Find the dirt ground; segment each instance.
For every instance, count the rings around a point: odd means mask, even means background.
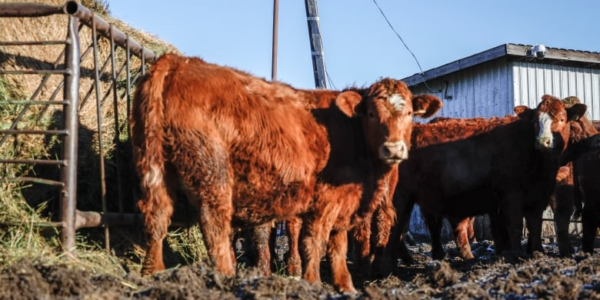
[[[304,281],[277,275],[267,278],[258,276],[255,270],[241,270],[236,277],[226,277],[218,274],[202,263],[198,263],[162,272],[151,277],[143,278],[133,272],[122,278],[111,275],[93,274],[88,271],[65,265],[46,265],[23,261],[0,271],[0,299],[220,299],[415,299],[600,299],[600,260],[598,254],[586,255],[580,252],[570,258],[559,258],[557,247],[551,244],[546,247],[546,255],[536,254],[527,259],[515,259],[516,263],[509,263],[510,258],[495,256],[489,241],[472,244],[478,260],[464,261],[457,257],[452,244],[448,244],[448,257],[443,261],[432,261],[430,257],[430,246],[424,243],[409,247],[419,263],[411,266],[400,265],[395,274],[379,280],[361,282],[359,278],[354,278],[359,294],[337,294],[327,282],[318,286]],[[322,267],[324,280],[328,279],[325,262]]]

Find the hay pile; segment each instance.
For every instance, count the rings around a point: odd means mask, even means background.
[[[10,264],[23,258],[62,261],[58,230],[52,227],[34,226],[57,220],[59,188],[45,185],[27,183],[21,184],[4,180],[21,176],[28,176],[56,180],[60,180],[60,171],[57,166],[14,164],[4,164],[0,165],[0,212],[0,243],[0,266]],[[81,60],[79,131],[78,187],[78,209],[101,211],[101,205],[97,105],[96,92],[92,89],[94,84],[94,66],[93,51]],[[126,76],[124,71],[117,82],[119,100],[115,111],[111,86],[111,63],[100,76],[101,125],[107,184],[106,194],[110,211],[117,211],[118,179],[125,185],[135,186],[132,169],[125,167],[117,177],[116,146],[119,142],[121,161],[130,162],[131,158],[127,133],[127,105]],[[103,229],[85,229],[78,231],[78,255],[80,262],[96,270],[107,270],[113,273],[123,273],[127,269],[136,269],[142,250],[140,233],[123,231],[111,235],[113,239],[112,251],[120,257],[108,255],[102,251]],[[0,75],[0,101],[5,101],[0,106],[0,129],[9,129],[23,110],[24,105],[6,104],[7,100],[63,100],[62,75],[50,75],[45,80],[43,75]],[[68,19],[66,15],[55,15],[50,17],[28,18],[0,18],[0,36],[2,41],[54,41],[66,39]],[[45,45],[41,46],[0,46],[0,69],[7,70],[59,69],[64,68],[63,45]],[[20,135],[8,137],[0,147],[0,157],[24,159],[52,159],[61,156],[59,135]],[[122,22],[111,17],[106,1],[94,0],[82,0],[82,4],[142,45],[158,54],[166,52],[179,52],[174,47],[149,34],[135,29]],[[60,128],[61,121],[61,105],[47,106],[31,105],[17,124],[18,129],[42,130]],[[99,53],[98,63],[100,67],[109,58],[110,52],[109,40],[103,38],[98,41]],[[92,31],[84,25],[79,34],[81,54],[92,44]],[[124,191],[124,208],[126,212],[135,210],[134,191]],[[180,231],[171,235],[175,248],[188,249]],[[137,57],[132,57],[130,66],[132,79],[139,75],[141,62]],[[126,52],[119,47],[116,51],[117,69],[124,63]],[[66,2],[61,0],[27,0],[48,5],[62,6]],[[196,259],[196,255],[178,254],[177,257]],[[35,94],[44,80],[45,85]],[[199,232],[191,232],[196,237]]]

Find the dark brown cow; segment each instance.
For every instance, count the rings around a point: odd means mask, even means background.
[[[413,134],[411,140],[412,145],[411,148],[411,153],[419,153],[419,149],[438,144],[459,140],[480,133],[491,130],[499,124],[503,124],[511,121],[513,119],[498,118],[486,119],[482,118],[462,119],[457,119],[442,117],[433,118],[428,124],[414,124]],[[373,221],[376,234],[372,235],[373,241],[369,241],[370,227],[366,226],[356,228],[353,232],[357,247],[359,268],[370,270],[370,265],[375,256],[381,257],[383,251],[383,247],[388,243],[388,230],[393,224],[394,219],[388,217],[389,213],[382,213],[378,210],[375,220]],[[461,245],[460,239],[468,240],[474,236],[467,231],[462,231],[463,228],[469,230],[468,223],[460,223],[462,219],[450,219],[451,223],[456,230],[455,234],[457,241],[457,245]],[[439,233],[433,232],[430,227],[433,243],[433,257],[437,259],[444,254],[439,238]],[[413,182],[411,178],[405,181],[401,182],[396,190],[396,194],[400,193],[404,195],[408,191],[415,190],[417,187],[405,187]],[[433,216],[422,210],[425,220],[435,225],[434,221],[441,221],[441,219],[433,219]],[[401,174],[412,177],[412,170],[407,170]],[[395,195],[394,200],[398,201],[399,197]],[[397,207],[402,204],[397,203],[393,203]],[[400,188],[401,185],[406,188]],[[470,256],[470,247],[468,252]],[[410,214],[410,210],[406,213]],[[459,231],[461,235],[457,234]]]
[[[484,120],[479,126],[489,127],[489,130],[472,129],[484,132],[452,142],[436,142],[445,123],[419,125],[414,127],[414,136],[432,141],[429,146],[412,149],[410,155],[411,159],[400,165],[400,173],[412,175],[401,179],[394,196],[399,220],[392,233],[388,249],[392,251],[392,260],[399,254],[406,260],[412,260],[404,245],[400,242],[401,230],[408,223],[414,202],[419,203],[423,211],[459,221],[467,217],[482,214],[490,214],[495,223],[500,223],[498,229],[508,228],[496,239],[497,250],[512,250],[519,251],[523,217],[527,217],[527,225],[530,232],[528,251],[541,250],[541,218],[553,189],[561,157],[567,145],[570,130],[566,117],[583,115],[586,107],[580,103],[566,110],[564,103],[554,97],[546,95],[534,111],[522,106],[514,109],[521,117],[508,117],[500,119]],[[440,228],[430,233],[439,232]]]
[[[579,159],[574,162],[575,168],[575,176],[577,177],[583,202],[582,217],[583,230],[582,243],[582,248],[583,252],[594,253],[594,242],[597,234],[597,230],[600,225],[600,150],[596,150],[582,155]]]
[[[147,274],[163,269],[162,244],[173,209],[172,199],[176,190],[182,185],[190,202],[199,207],[201,228],[209,256],[218,271],[228,275],[235,274],[235,259],[230,240],[232,226],[256,226],[278,219],[303,218],[305,235],[303,240],[306,269],[303,277],[312,282],[319,282],[318,263],[328,242],[329,234],[339,214],[361,217],[379,203],[377,186],[406,155],[411,128],[413,107],[425,114],[430,102],[413,96],[401,82],[389,79],[382,80],[360,94],[354,90],[332,93],[296,90],[286,84],[272,83],[237,70],[204,62],[200,59],[165,54],[153,65],[136,90],[131,118],[132,140],[137,170],[141,178],[142,197],[138,205],[145,216],[145,229],[148,239],[148,250],[141,272]],[[343,257],[336,252],[344,245],[334,232],[329,240],[329,254],[336,287],[345,291],[354,291]],[[360,202],[344,203],[347,197],[330,197],[326,187],[331,183],[333,188],[363,186]],[[335,166],[347,167],[345,175],[330,179],[330,170]],[[369,175],[356,178],[358,171]],[[436,111],[435,104],[429,108]]]
[[[570,161],[575,160],[585,152],[591,149],[596,149],[600,148],[600,138],[597,131],[589,120],[584,115],[569,121],[570,129],[569,145],[562,160],[569,164],[560,168],[557,175],[555,189],[551,197],[550,206],[554,212],[554,216],[557,232],[557,238],[561,255],[566,256],[570,256],[573,252],[568,233],[571,215],[573,214],[574,200],[581,198],[579,197],[574,197],[574,193],[578,191],[573,187],[572,164]],[[454,230],[455,240],[461,256],[465,259],[469,259],[473,258],[471,251],[469,241],[474,235],[473,225],[474,217],[470,217],[462,220],[450,220]],[[434,233],[432,241],[433,247],[432,255],[434,259],[441,259],[444,255],[439,234]],[[432,227],[439,226],[440,218],[423,211],[425,219],[438,218],[429,221]],[[567,107],[580,103],[579,99],[571,96],[563,99]],[[429,228],[431,233],[435,228]],[[438,120],[441,118],[437,118],[433,120]],[[581,207],[581,201],[578,206]]]
[[[577,162],[586,153],[592,150],[600,148],[600,137],[597,130],[591,121],[584,115],[576,120],[570,121],[571,128],[569,149],[563,160],[566,166],[561,167],[558,173],[556,187],[551,199],[550,206],[552,208],[556,225],[556,233],[560,253],[564,256],[569,256],[573,254],[574,250],[571,244],[568,231],[572,214],[578,215],[581,214],[582,206],[582,201],[581,188],[578,179],[573,177],[574,170],[573,162]],[[581,102],[577,97],[572,96],[562,99],[568,107]]]
[[[600,136],[593,123],[583,116],[578,122],[573,122],[571,129],[571,138],[576,146],[566,159],[569,163],[566,167],[562,167],[557,182],[556,190],[551,202],[557,229],[557,237],[561,254],[568,256],[574,252],[570,242],[568,231],[570,220],[572,214],[579,215],[581,212],[583,227],[582,250],[588,252],[593,252],[593,242],[596,234],[597,222],[598,199],[600,195],[598,185],[600,159],[598,150],[600,146]],[[577,97],[568,97],[564,99],[568,106],[581,102]]]
[[[423,148],[455,141],[492,130],[498,126],[514,121],[515,117],[485,119],[485,118],[456,119],[451,118],[439,117],[431,120],[428,124],[414,124],[411,153],[419,156]],[[462,256],[467,259],[473,258],[470,250],[469,241],[473,239],[474,235],[471,224],[473,220],[449,217],[449,221],[454,229],[456,242]],[[434,259],[441,259],[444,255],[440,237],[440,229],[442,218],[430,213],[426,210],[420,209],[429,227],[432,241],[432,255]],[[416,193],[419,187],[409,185],[416,183],[411,179],[404,179],[397,187],[394,199],[394,206],[401,208],[405,199],[417,199]],[[381,232],[385,235],[387,230],[384,228],[390,228],[393,224],[389,218],[383,217],[378,217],[376,240],[376,247],[371,250],[372,255],[381,256],[383,251],[382,247],[387,244],[388,236],[381,237]],[[416,166],[407,161],[400,166],[404,174],[410,174]],[[401,254],[407,262],[412,262],[407,252]],[[412,209],[400,212],[410,215]],[[363,254],[363,260],[371,261],[372,257],[365,259]],[[359,246],[362,239],[357,238]]]

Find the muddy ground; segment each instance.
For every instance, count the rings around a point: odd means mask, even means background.
[[[472,244],[477,257],[477,261],[462,261],[449,243],[448,257],[442,262],[430,260],[430,246],[424,243],[409,247],[419,262],[415,265],[409,266],[400,265],[396,274],[374,281],[364,281],[355,276],[355,284],[359,290],[358,294],[337,294],[328,283],[319,286],[282,276],[260,277],[255,270],[243,270],[235,277],[221,276],[202,263],[185,266],[144,278],[133,272],[122,278],[111,275],[98,275],[71,266],[38,264],[23,260],[0,272],[0,299],[220,299],[414,299],[600,299],[600,254],[588,255],[579,252],[571,258],[559,258],[557,248],[554,244],[546,247],[546,255],[537,254],[527,259],[517,259],[515,263],[509,263],[510,258],[495,256],[489,241]],[[328,280],[325,262],[322,267],[324,280]]]

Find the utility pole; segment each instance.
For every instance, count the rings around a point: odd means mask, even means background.
[[[285,253],[289,251],[289,240],[288,233],[286,227],[286,221],[284,220],[282,221],[278,221],[276,225],[276,232],[274,250],[276,257],[277,261],[283,262]],[[279,2],[278,0],[274,0],[273,13],[273,25],[272,48],[272,67],[271,80],[276,82],[277,78],[277,59],[278,37],[278,20]]]
[[[273,26],[272,49],[272,66],[271,81],[275,81],[277,77],[277,58],[278,36],[278,10],[279,2],[278,0],[274,0],[273,17]]]
[[[317,0],[305,0],[305,4],[311,48],[311,52],[314,74],[316,88],[328,89],[326,77],[325,60],[321,36],[320,32]]]

